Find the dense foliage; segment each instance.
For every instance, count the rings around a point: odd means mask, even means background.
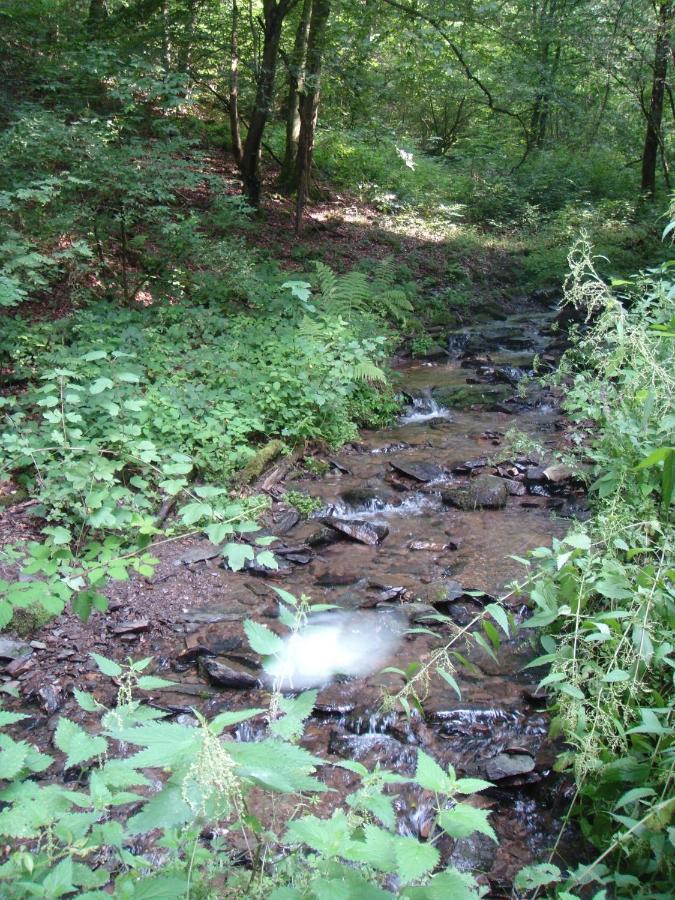
[[[593,477],[594,519],[536,554],[529,585],[546,686],[556,706],[553,730],[568,742],[559,766],[577,779],[573,812],[598,858],[569,875],[546,863],[520,874],[514,892],[571,896],[599,882],[605,896],[667,896],[673,876],[673,527],[673,276],[660,241],[658,215],[670,194],[672,0],[508,0],[499,4],[454,0],[4,0],[0,17],[0,503],[28,503],[36,540],[2,548],[11,577],[0,581],[0,629],[19,611],[53,617],[69,603],[82,619],[106,606],[105,581],[153,574],[155,544],[201,533],[220,545],[230,569],[277,566],[268,538],[255,536],[269,499],[256,494],[257,463],[317,441],[335,447],[354,438],[360,425],[384,425],[399,408],[386,360],[404,335],[419,356],[435,345],[431,330],[501,312],[497,302],[560,286],[570,263],[565,295],[582,319],[561,373],[582,463]],[[357,783],[346,808],[320,820],[303,809],[324,791],[317,760],[296,745],[314,698],[273,696],[261,743],[221,741],[223,733],[259,709],[181,725],[133,698],[132,689],[161,689],[146,660],[126,665],[98,658],[100,669],[121,683],[118,707],[105,711],[84,691],[77,694],[88,728],[62,718],[56,730],[57,760],[4,733],[0,736],[0,834],[16,846],[0,868],[1,889],[10,897],[79,895],[128,897],[219,896],[440,898],[481,895],[482,886],[453,870],[438,873],[435,846],[396,834],[390,791],[399,777],[346,762]],[[376,251],[347,270],[291,236],[291,227],[331,230],[330,215],[308,216],[306,205],[343,199],[338,225],[376,228],[394,260]],[[494,835],[484,812],[456,799],[486,785],[459,779],[419,753],[416,782],[436,796],[436,826],[452,836]],[[411,713],[419,680],[438,674],[455,691],[453,649],[444,647],[408,672],[396,701]],[[496,602],[476,620],[472,639],[491,655],[513,624]],[[276,793],[291,824],[275,830],[246,807],[257,790]],[[254,651],[274,657],[275,636],[248,628]],[[162,835],[150,855],[128,849],[153,825]],[[285,500],[307,516],[318,501],[290,489]],[[259,234],[262,215],[276,212],[278,235]],[[219,843],[214,826],[225,821],[237,838]],[[23,717],[0,710],[0,723],[11,727]],[[294,600],[286,595],[286,625],[292,629]],[[424,271],[424,253],[436,254],[434,273]]]

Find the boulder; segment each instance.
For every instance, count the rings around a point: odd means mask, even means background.
[[[505,506],[509,495],[509,490],[503,479],[489,475],[480,475],[466,485],[446,489],[441,492],[441,497],[446,504],[465,511],[481,509],[500,509]]]
[[[389,463],[395,470],[412,479],[424,483],[429,482],[437,479],[445,473],[442,468],[434,463],[424,462],[398,462]]]
[[[345,535],[355,541],[368,545],[374,546],[379,544],[385,539],[389,532],[388,526],[381,524],[374,524],[369,522],[358,520],[341,519],[336,517],[328,517],[322,520],[322,521],[333,530]]]

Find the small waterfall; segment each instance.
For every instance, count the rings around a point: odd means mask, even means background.
[[[431,394],[431,389],[426,389],[418,395],[410,397],[412,402],[408,412],[400,419],[401,424],[419,423],[438,418],[447,419],[451,419],[451,414],[448,409],[438,404]]]

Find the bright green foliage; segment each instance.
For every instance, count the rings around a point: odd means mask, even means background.
[[[87,729],[62,717],[56,729],[55,746],[66,755],[65,767],[80,767],[80,780],[70,789],[33,778],[57,765],[52,757],[37,752],[30,744],[0,734],[0,760],[2,767],[0,834],[6,840],[23,842],[0,867],[3,897],[107,896],[103,888],[112,888],[115,896],[134,898],[191,896],[187,885],[200,896],[221,896],[221,890],[251,892],[251,873],[239,867],[217,840],[200,837],[217,824],[241,830],[255,854],[252,877],[265,896],[320,898],[338,891],[340,896],[438,898],[452,884],[454,896],[470,898],[483,895],[473,879],[451,868],[435,875],[441,856],[433,844],[397,835],[391,795],[383,790],[409,780],[377,768],[372,773],[355,761],[340,764],[360,777],[361,787],[348,798],[349,812],[338,808],[329,819],[299,814],[282,833],[274,833],[250,812],[247,800],[252,788],[282,795],[301,804],[313,793],[326,791],[316,774],[323,761],[287,740],[298,736],[317,696],[313,690],[295,698],[282,698],[283,718],[270,718],[270,737],[250,744],[223,739],[225,730],[265,712],[259,709],[222,713],[209,723],[202,719],[194,727],[168,721],[164,712],[144,705],[132,696],[136,688],[156,689],[169,683],[140,674],[148,667],[148,659],[122,665],[97,655],[98,667],[121,682],[117,707],[107,710],[81,691],[76,698],[89,716]],[[476,830],[491,834],[485,812],[463,803],[447,806],[458,783],[451,772],[436,789],[439,825],[453,835],[461,819],[462,837]],[[164,852],[141,855],[130,849],[133,837],[152,833],[151,844]],[[396,874],[402,888],[396,895],[382,888],[384,876]],[[433,761],[420,752],[417,782],[426,787],[423,771]],[[268,853],[281,854],[287,859],[272,870],[262,862]],[[159,773],[159,790],[146,774],[149,769]],[[20,719],[4,713],[4,726]],[[475,790],[490,786],[482,781]]]
[[[572,874],[571,886],[595,879],[620,895],[662,896],[675,876],[673,776],[673,695],[675,591],[672,468],[675,345],[672,338],[673,292],[672,267],[668,265],[615,285],[616,294],[597,278],[588,246],[582,242],[571,255],[572,270],[566,295],[591,320],[565,358],[562,376],[569,380],[565,406],[578,423],[579,457],[592,465],[595,515],[587,527],[534,552],[537,568],[530,591],[535,611],[525,626],[546,632],[540,639],[544,652],[530,666],[551,665],[541,684],[557,698],[553,733],[562,733],[572,749],[560,757],[558,767],[573,771],[579,788],[575,807],[584,835],[602,854],[597,862]],[[526,878],[529,885],[556,879],[552,873],[539,870]]]

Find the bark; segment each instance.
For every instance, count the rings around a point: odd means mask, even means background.
[[[185,27],[184,34],[181,40],[181,47],[178,59],[178,68],[183,73],[188,73],[192,63],[192,58],[195,28],[197,17],[197,0],[186,0],[186,7],[184,17]]]
[[[251,116],[240,167],[245,193],[251,206],[258,207],[260,203],[261,191],[260,154],[265,126],[271,109],[279,46],[284,18],[298,0],[263,0],[263,16],[264,28],[262,56],[253,110]]]
[[[230,76],[229,87],[229,116],[232,151],[236,164],[241,167],[243,153],[242,146],[238,105],[238,11],[237,0],[233,0],[232,7]]]
[[[670,30],[673,12],[672,0],[664,0],[659,7],[650,105],[647,114],[647,123],[642,161],[641,190],[651,198],[655,193],[656,187],[656,172],[659,149],[663,152],[662,124],[665,86],[668,62],[670,55]]]
[[[301,101],[300,115],[301,123],[296,164],[297,195],[295,228],[296,234],[300,232],[304,207],[308,194],[320,93],[320,80],[327,25],[330,12],[330,0],[314,0],[312,10],[308,40],[305,88]]]
[[[167,0],[162,0],[161,7],[162,35],[162,61],[165,72],[169,72],[171,68],[172,58],[172,54],[171,39],[169,27],[169,8]]]
[[[300,112],[301,96],[303,91],[310,22],[313,0],[304,0],[301,16],[297,27],[293,51],[289,66],[288,83],[288,92],[286,116],[286,139],[284,160],[280,177],[280,184],[283,190],[290,193],[298,187],[295,181],[295,172],[297,153],[300,131]]]

